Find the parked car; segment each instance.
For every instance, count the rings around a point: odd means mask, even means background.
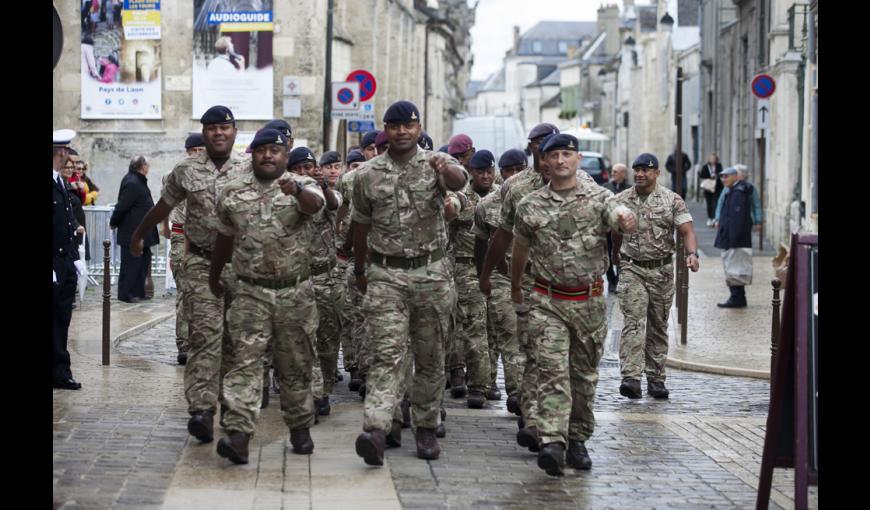
[[[580,164],[580,169],[584,170],[594,179],[597,184],[602,185],[608,182],[611,169],[610,161],[599,152],[581,151],[583,157]]]

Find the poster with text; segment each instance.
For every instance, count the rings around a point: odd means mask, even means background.
[[[160,21],[160,0],[81,0],[81,119],[162,119]]]
[[[238,120],[268,120],[273,118],[273,100],[274,92],[272,42],[273,17],[271,0],[194,0],[194,25],[192,99],[192,118],[197,119],[211,106],[220,105],[227,106]]]

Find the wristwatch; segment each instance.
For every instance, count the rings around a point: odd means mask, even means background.
[[[693,255],[697,258],[700,258],[698,253],[697,251],[695,252],[689,252],[688,255]]]

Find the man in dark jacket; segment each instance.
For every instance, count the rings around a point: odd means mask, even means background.
[[[612,177],[610,181],[604,184],[605,188],[613,192],[615,195],[631,187],[627,178],[627,169],[626,164],[618,163],[612,166]],[[613,264],[611,259],[606,275],[608,282],[608,292],[616,295],[619,278],[618,273],[619,267]],[[611,256],[612,246],[612,237],[609,231],[607,237],[608,258]]]
[[[721,177],[725,186],[730,189],[724,198],[724,202],[720,214],[720,220],[714,246],[724,251],[722,255],[726,277],[726,283],[729,287],[731,295],[727,301],[717,304],[723,308],[741,308],[747,306],[744,286],[751,283],[752,269],[751,247],[752,219],[751,215],[753,186],[749,183],[739,179],[735,167],[729,167],[722,171]]]
[[[147,182],[146,176],[151,166],[144,156],[136,156],[131,161],[128,173],[122,180],[117,202],[110,220],[110,226],[117,229],[117,243],[121,249],[121,264],[118,285],[118,299],[125,302],[134,303],[145,298],[145,282],[147,268],[150,264],[151,253],[149,247],[159,243],[158,234],[155,226],[144,239],[144,250],[141,257],[136,257],[131,254],[129,248],[131,237],[141,221],[154,204]]]
[[[666,161],[666,168],[670,174],[671,178],[671,190],[680,194],[681,198],[685,199],[687,187],[687,172],[691,166],[691,162],[688,156],[684,151],[682,154],[682,174],[681,189],[678,193],[676,189],[676,147],[674,151],[671,155],[669,155]]]

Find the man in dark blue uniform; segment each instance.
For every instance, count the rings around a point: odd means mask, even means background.
[[[53,132],[53,285],[53,388],[77,390],[82,385],[73,379],[70,366],[70,356],[67,350],[68,330],[71,319],[73,302],[77,284],[77,271],[75,263],[79,258],[74,239],[75,233],[79,227],[73,215],[69,197],[59,171],[68,160],[70,140],[76,135],[73,130],[64,129]]]

